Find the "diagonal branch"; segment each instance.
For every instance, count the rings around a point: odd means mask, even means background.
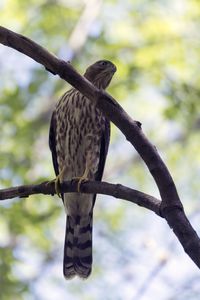
[[[153,211],[160,216],[160,207],[161,201],[152,196],[146,194],[136,190],[127,187],[120,184],[111,184],[106,182],[92,181],[88,181],[81,184],[81,193],[89,193],[109,195],[118,198],[126,200]],[[53,195],[56,193],[55,188],[55,182],[41,182],[43,183],[32,185],[28,185],[18,186],[6,189],[0,190],[0,201],[17,197],[23,198],[35,194],[40,194]],[[61,193],[77,192],[77,181],[66,181],[61,184]]]
[[[25,54],[44,66],[49,71],[54,75],[58,75],[78,90],[89,99],[96,102],[98,106],[103,112],[107,118],[111,120],[122,132],[130,143],[134,146],[147,166],[157,185],[161,196],[162,201],[160,207],[161,215],[165,218],[169,225],[173,230],[186,252],[200,269],[200,240],[188,220],[185,214],[174,183],[172,178],[166,166],[159,155],[155,147],[147,139],[141,129],[140,123],[132,120],[119,104],[109,94],[94,87],[88,80],[83,77],[68,63],[51,54],[41,46],[29,39],[0,26],[0,43],[13,48]]]

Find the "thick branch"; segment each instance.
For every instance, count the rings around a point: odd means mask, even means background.
[[[109,95],[105,92],[99,90],[95,87],[83,77],[77,73],[73,67],[68,63],[58,59],[36,43],[25,37],[0,26],[0,43],[13,48],[27,55],[43,65],[47,70],[54,74],[58,74],[63,79],[70,83],[74,87],[80,91],[85,96],[92,101],[97,101],[97,105],[110,120],[117,126],[136,149],[146,164],[154,179],[159,189],[162,201],[161,206],[161,212],[176,235],[186,251],[196,264],[200,267],[200,241],[196,233],[190,224],[186,217],[172,178],[167,168],[163,162],[156,149],[148,140],[143,133],[139,122],[133,121],[117,102]]]
[[[127,187],[120,184],[112,184],[104,182],[92,181],[88,181],[81,184],[81,192],[84,193],[103,194],[108,195],[125,200],[127,200],[140,206],[144,207],[153,211],[158,215],[160,215],[160,207],[161,201],[151,196],[133,189]],[[19,186],[0,190],[0,201],[17,197],[27,197],[34,194],[40,194],[55,195],[55,184],[50,182],[44,182],[40,184]],[[61,184],[61,193],[77,192],[77,181],[67,181]]]

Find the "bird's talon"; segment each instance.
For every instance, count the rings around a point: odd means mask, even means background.
[[[89,179],[83,176],[81,177],[74,177],[73,176],[72,181],[78,181],[77,188],[77,192],[80,193],[80,188],[82,183],[86,182],[86,181]]]
[[[77,189],[80,194],[80,192],[81,184],[87,181],[89,179],[85,178],[80,178],[78,182],[78,186]]]
[[[47,184],[51,184],[54,183],[55,191],[55,192],[58,196],[59,198],[63,198],[61,197],[60,188],[60,181],[59,174],[56,178],[48,182],[47,183]]]

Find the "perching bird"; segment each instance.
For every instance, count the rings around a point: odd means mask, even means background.
[[[110,126],[109,122],[99,109],[96,107],[95,103],[85,97],[77,90],[72,88],[61,97],[54,110],[52,115],[49,136],[49,144],[52,154],[53,163],[58,182],[62,182],[76,178],[79,179],[79,184],[86,179],[100,181],[102,177],[110,139]],[[66,212],[67,218],[64,253],[63,272],[66,279],[69,279],[77,275],[82,278],[86,278],[90,275],[92,267],[92,228],[93,208],[96,196],[95,194],[72,193],[61,194]],[[109,61],[105,60],[100,60],[88,67],[84,76],[97,87],[101,89],[106,89],[116,71],[115,65]]]

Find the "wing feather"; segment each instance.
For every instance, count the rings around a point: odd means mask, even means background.
[[[57,158],[56,145],[56,121],[55,112],[53,112],[51,119],[50,125],[49,136],[49,147],[51,151],[52,155],[53,164],[56,176],[59,174],[59,170]]]
[[[102,178],[105,165],[106,158],[107,156],[110,139],[110,122],[106,119],[105,125],[105,129],[106,130],[102,131],[101,141],[100,156],[98,170],[95,175],[95,180],[100,181],[101,181]],[[93,202],[94,201],[95,204],[96,195],[94,195]]]

